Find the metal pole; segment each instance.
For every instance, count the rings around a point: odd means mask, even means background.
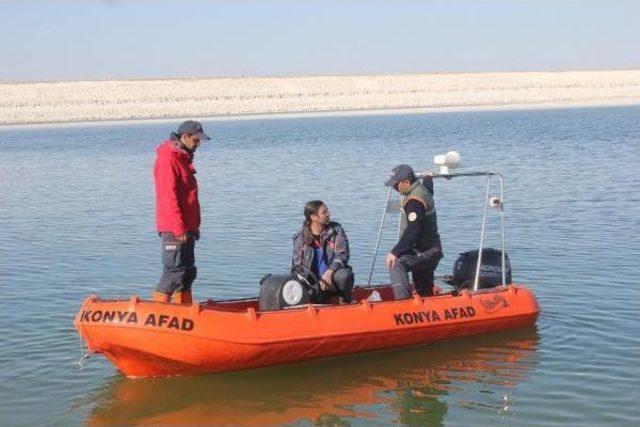
[[[380,224],[377,240],[373,254],[373,258],[370,270],[367,287],[371,285],[372,276],[377,255],[381,239],[382,234],[387,212],[387,210],[390,198],[392,187],[389,187],[384,208],[383,213]]]
[[[397,230],[396,234],[397,240],[400,240],[401,235],[400,234],[402,226],[403,216],[401,213],[398,218]],[[404,202],[405,201],[405,197],[404,195],[400,195],[399,205],[402,212],[403,208]]]
[[[499,174],[500,186],[500,199],[501,201],[500,206],[501,228],[501,254],[502,276],[502,285],[505,286],[506,284],[506,267],[505,244],[505,228],[504,205],[504,180],[502,174]]]
[[[488,200],[491,183],[491,175],[487,175],[487,183],[483,209],[483,216],[478,256],[476,268],[476,273],[473,288],[474,292],[478,290],[479,277],[481,264],[483,247],[485,232],[487,214],[487,210]]]

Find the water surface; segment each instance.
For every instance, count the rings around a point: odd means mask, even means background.
[[[79,370],[80,342],[71,324],[84,296],[94,293],[103,297],[150,296],[161,271],[159,242],[154,230],[153,163],[156,145],[172,130],[173,124],[133,124],[4,130],[0,134],[0,325],[4,334],[0,351],[0,425],[154,424],[327,425],[638,425],[640,418],[637,402],[640,397],[640,293],[638,285],[640,194],[640,107],[457,113],[205,122],[215,139],[199,148],[196,159],[203,215],[202,238],[196,247],[199,275],[194,287],[195,298],[235,298],[255,295],[261,275],[286,271],[290,262],[291,237],[301,222],[304,202],[322,198],[349,234],[357,282],[366,282],[380,216],[386,193],[382,184],[392,166],[403,161],[421,169],[429,167],[433,155],[455,148],[461,151],[466,168],[501,170],[506,176],[507,244],[516,282],[527,284],[537,295],[543,311],[535,328],[405,349],[242,372],[186,378],[132,380],[124,378],[104,358],[92,357]],[[458,253],[477,247],[484,182],[463,179],[435,183],[438,214],[446,255],[436,273],[449,273]],[[385,282],[384,251],[375,266],[374,282]],[[393,244],[395,225],[384,232],[383,251]],[[497,217],[491,216],[490,232],[496,232]]]

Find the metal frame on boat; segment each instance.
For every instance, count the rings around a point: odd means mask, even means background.
[[[460,160],[460,154],[456,151],[451,151],[445,155],[435,156],[434,163],[440,164],[440,173],[436,173],[424,172],[417,175],[417,179],[436,179],[441,178],[449,180],[453,178],[486,176],[486,190],[484,199],[480,239],[473,286],[474,291],[478,290],[484,245],[487,219],[487,213],[489,205],[498,210],[500,215],[501,230],[501,234],[500,238],[501,242],[501,267],[502,285],[506,287],[506,267],[505,234],[504,197],[504,178],[502,173],[485,171],[454,173],[450,173],[449,171],[458,167]],[[389,187],[387,194],[371,264],[367,285],[371,285],[372,277],[388,210],[392,187]],[[500,185],[500,197],[489,197],[493,177],[498,177]]]

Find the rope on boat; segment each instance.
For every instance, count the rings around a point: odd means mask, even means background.
[[[79,334],[78,337],[80,345],[80,351],[81,355],[79,361],[78,359],[77,363],[79,370],[83,370],[85,366],[85,362],[90,356],[90,352],[86,351],[84,345],[83,347],[83,342],[82,338]]]
[[[86,360],[90,357],[89,353],[83,353],[77,363],[78,366],[80,370],[83,370],[85,366],[85,360]]]

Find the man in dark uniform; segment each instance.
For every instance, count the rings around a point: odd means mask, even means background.
[[[410,165],[402,164],[393,168],[391,176],[384,185],[391,186],[402,195],[401,208],[400,238],[397,244],[386,256],[385,264],[389,271],[390,278],[396,300],[411,297],[412,288],[409,281],[408,272],[412,273],[415,290],[420,296],[428,296],[433,295],[434,279],[434,272],[442,256],[442,248],[437,226],[437,221],[431,179],[424,183],[416,177]]]

